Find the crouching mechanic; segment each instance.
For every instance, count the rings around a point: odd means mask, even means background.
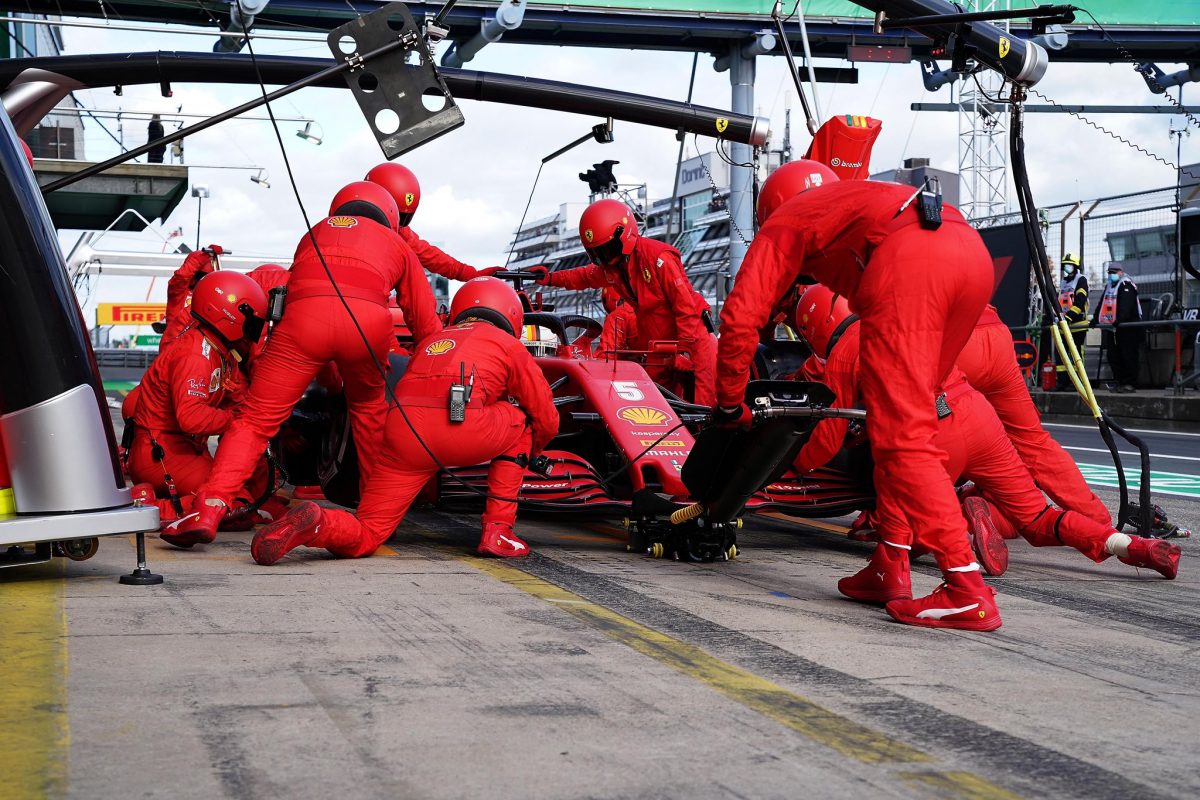
[[[160,341],[159,349],[161,353],[178,338],[183,329],[192,323],[189,307],[192,300],[193,292],[199,280],[217,270],[219,256],[224,253],[222,246],[213,244],[201,250],[193,251],[186,256],[183,263],[172,275],[167,284],[167,297],[165,317],[165,324]]]
[[[494,278],[482,277],[468,282],[457,292],[450,310],[451,327],[422,340],[395,391],[398,406],[389,410],[384,432],[384,446],[356,513],[323,508],[311,502],[302,503],[281,520],[266,526],[255,536],[250,550],[256,563],[272,565],[298,546],[322,547],[339,557],[369,557],[391,535],[422,488],[444,466],[469,466],[490,461],[488,495],[478,552],[501,557],[527,556],[529,546],[512,532],[516,516],[516,499],[527,464],[558,434],[559,418],[548,383],[519,339],[523,316],[522,304],[512,287]],[[448,400],[455,385],[472,387],[462,420],[456,421]]]
[[[743,396],[762,327],[803,274],[812,277],[845,297],[861,319],[862,389],[875,464],[874,481],[881,510],[889,505],[903,515],[936,557],[946,583],[932,595],[909,603],[901,622],[937,615],[953,622],[953,610],[970,606],[999,621],[992,591],[985,585],[971,549],[955,492],[936,444],[937,420],[932,398],[966,342],[993,288],[993,263],[979,236],[953,207],[929,208],[911,186],[869,181],[839,181],[827,166],[802,160],[780,166],[764,183],[756,207],[761,228],[751,245],[722,312],[718,360],[718,405],[713,414],[717,424],[749,425],[750,415]]]
[[[707,304],[691,285],[684,271],[679,252],[670,245],[639,235],[636,221],[628,207],[613,198],[592,203],[580,218],[580,237],[593,266],[548,273],[545,267],[535,267],[528,270],[537,274],[539,284],[573,290],[594,288],[611,289],[633,308],[638,321],[639,341],[676,340],[689,357],[677,356],[676,370],[661,368],[646,370],[652,379],[666,384],[667,373],[675,371],[695,371],[694,403],[710,405],[715,401],[716,340]]]
[[[227,394],[242,383],[239,364],[257,344],[265,322],[267,297],[255,281],[243,274],[224,271],[205,275],[195,286],[190,303],[191,324],[183,328],[175,343],[152,363],[124,410],[134,427],[127,464],[139,498],[152,503],[157,495],[162,516],[168,522],[190,507],[193,494],[207,481],[214,462],[208,450],[208,437],[226,433],[234,414],[223,405]],[[252,500],[265,489],[265,470],[257,470],[242,495]]]
[[[394,337],[387,298],[392,287],[415,335],[421,339],[441,329],[432,292],[415,256],[395,232],[399,214],[391,195],[373,182],[355,182],[345,187],[334,196],[328,217],[317,223],[300,241],[293,263],[285,311],[256,365],[246,398],[219,447],[211,476],[198,495],[191,514],[170,525],[160,537],[179,546],[211,542],[232,497],[314,378],[333,361],[342,379],[364,487],[379,453],[386,407],[383,365]]]

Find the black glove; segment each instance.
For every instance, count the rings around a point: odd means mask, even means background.
[[[711,424],[718,427],[737,428],[743,428],[747,429],[751,426],[753,418],[750,410],[744,402],[734,407],[713,406],[710,419]]]
[[[549,281],[549,271],[545,266],[539,265],[526,268],[524,271],[530,274],[538,285],[548,285]]]

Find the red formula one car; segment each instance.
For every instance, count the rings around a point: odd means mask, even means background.
[[[533,278],[522,272],[499,272],[495,277],[512,281],[527,305],[525,338],[552,389],[561,416],[560,431],[545,452],[549,468],[543,473],[528,471],[520,493],[525,509],[627,519],[631,533],[630,549],[702,560],[734,555],[736,521],[742,514],[772,511],[807,517],[838,515],[873,506],[869,462],[849,451],[830,467],[799,478],[788,467],[816,418],[836,413],[826,408],[833,397],[822,385],[755,381],[749,390],[759,417],[754,438],[719,436],[724,444],[707,448],[702,470],[693,453],[710,411],[669,392],[650,379],[643,365],[675,362],[675,342],[654,342],[647,351],[595,352],[602,325],[589,317],[556,313],[531,301],[522,286]],[[320,483],[330,501],[353,507],[358,501],[358,469],[345,407],[340,398],[314,386],[299,404],[275,449],[292,484]],[[487,464],[454,468],[432,481],[423,498],[442,506],[479,504],[486,489]],[[756,370],[761,374],[784,370],[797,360],[767,351],[759,355]],[[390,367],[391,386],[402,376],[408,358],[393,352]],[[716,516],[694,510],[697,498],[717,498]],[[698,491],[690,491],[685,467],[708,482]],[[765,414],[786,407],[797,412],[784,423]],[[704,522],[709,517],[727,529],[714,538]],[[727,463],[740,477],[724,481],[719,462]],[[396,331],[402,348],[413,343],[405,327]],[[672,525],[669,518],[685,509],[687,514]],[[749,473],[729,459],[754,465]],[[762,449],[764,437],[770,440],[769,453]]]

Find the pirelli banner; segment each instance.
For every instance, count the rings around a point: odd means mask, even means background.
[[[166,305],[161,303],[101,303],[97,305],[96,318],[96,326],[129,325],[148,325],[163,319],[166,312]]]

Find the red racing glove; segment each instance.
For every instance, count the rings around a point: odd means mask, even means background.
[[[693,372],[694,368],[693,364],[689,356],[682,354],[675,354],[673,369],[677,372]]]
[[[545,266],[539,265],[526,268],[524,271],[530,274],[538,285],[549,285],[550,276],[549,271]]]
[[[486,277],[491,276],[498,272],[503,271],[505,267],[499,266],[495,266],[487,268],[475,270],[475,277]]]
[[[710,421],[712,425],[719,427],[750,429],[753,419],[750,409],[745,403],[740,403],[737,407],[728,407],[714,406],[711,413]]]

